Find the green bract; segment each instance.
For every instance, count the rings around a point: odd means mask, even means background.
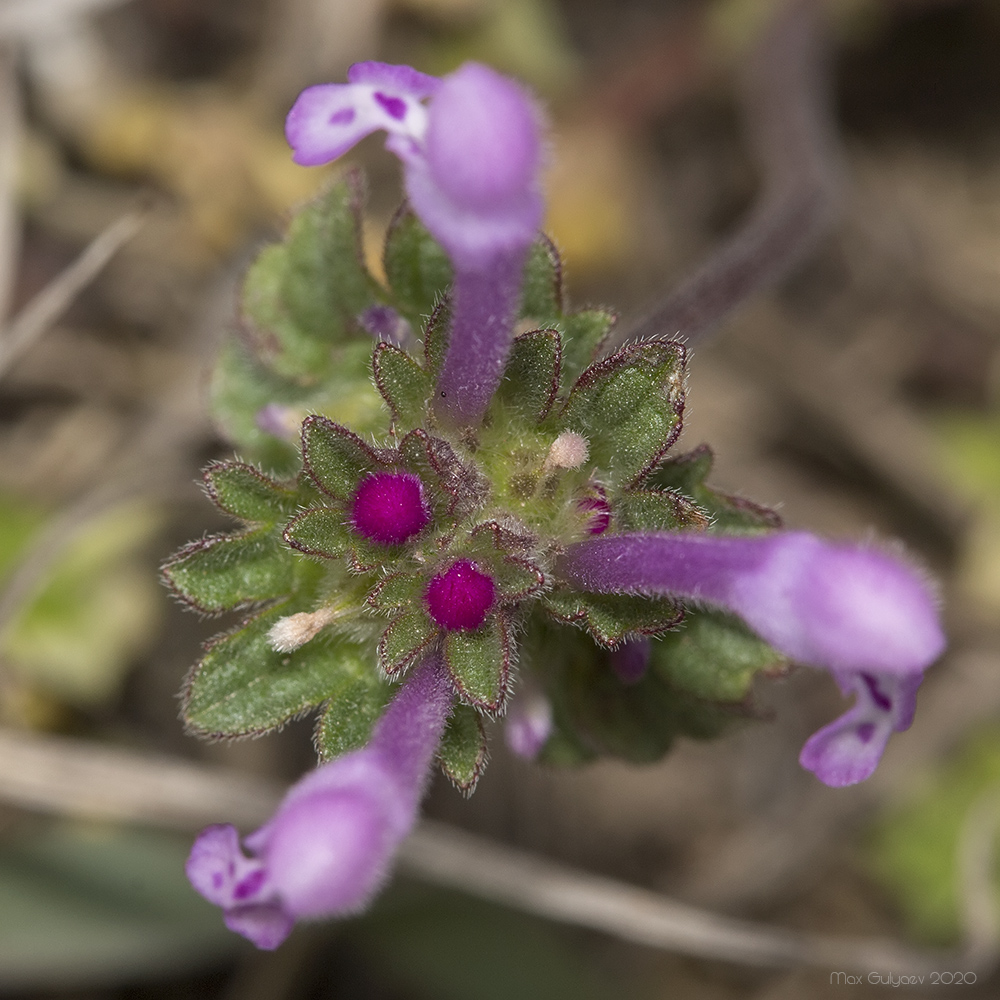
[[[727,615],[686,611],[669,599],[630,594],[583,594],[555,581],[552,566],[564,548],[608,524],[621,531],[694,530],[752,532],[776,526],[773,513],[705,486],[712,459],[707,447],[672,458],[667,453],[681,431],[684,400],[684,346],[667,340],[650,340],[607,351],[615,315],[599,309],[570,311],[564,299],[558,254],[544,237],[534,244],[525,268],[519,327],[500,388],[479,428],[450,433],[436,422],[432,406],[437,371],[447,345],[451,270],[447,256],[406,208],[390,225],[384,257],[386,288],[366,272],[359,246],[361,182],[351,173],[296,216],[283,243],[265,249],[247,274],[242,295],[243,334],[221,356],[213,383],[214,417],[246,461],[214,462],[205,472],[206,493],[238,523],[232,532],[195,541],[176,554],[163,571],[182,601],[207,614],[241,611],[241,623],[212,641],[186,683],[183,713],[192,730],[217,737],[257,734],[317,708],[316,744],[324,760],[364,744],[396,681],[436,644],[451,676],[457,701],[438,751],[442,769],[461,790],[471,792],[487,761],[483,717],[504,714],[517,676],[530,673],[553,705],[553,730],[541,755],[552,762],[578,762],[604,753],[644,762],[662,756],[677,735],[708,737],[745,707],[754,674],[781,665],[780,656]],[[358,483],[376,473],[419,478],[428,523],[400,544],[382,544],[353,528]],[[459,562],[492,580],[493,595],[479,627],[442,626],[427,601],[429,582]],[[610,650],[639,636],[652,638],[649,670],[635,683],[623,683],[609,663]],[[372,339],[370,316],[393,326],[394,342]]]

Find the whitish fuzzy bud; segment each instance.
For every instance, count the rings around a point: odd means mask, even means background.
[[[572,431],[567,431],[560,434],[553,443],[548,454],[545,464],[547,468],[575,469],[580,467],[587,460],[589,453],[589,443],[583,435]]]
[[[333,620],[336,614],[335,609],[326,607],[313,612],[303,612],[280,618],[268,632],[268,639],[272,647],[279,652],[292,652],[311,640],[327,625]]]

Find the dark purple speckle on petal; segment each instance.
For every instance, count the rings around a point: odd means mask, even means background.
[[[375,92],[373,96],[376,102],[393,118],[397,120],[401,120],[406,116],[407,110],[407,104],[403,99],[385,94],[381,92]]]
[[[859,740],[865,744],[870,743],[875,731],[874,723],[866,722],[857,726],[856,732]]]
[[[352,108],[348,107],[339,110],[329,117],[329,124],[334,125],[343,125],[350,124],[356,118],[356,111]]]
[[[874,702],[879,709],[886,712],[891,711],[892,707],[892,701],[880,689],[876,678],[870,674],[864,673],[861,676]]]
[[[258,891],[262,884],[265,878],[265,870],[261,868],[250,873],[235,886],[233,893],[234,899],[239,900],[245,900]]]

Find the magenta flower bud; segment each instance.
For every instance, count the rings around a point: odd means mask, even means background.
[[[608,502],[605,490],[598,485],[592,494],[584,497],[578,501],[577,506],[588,515],[587,532],[592,535],[603,534],[611,524],[611,508]]]
[[[351,524],[358,533],[379,544],[386,545],[401,544],[421,531],[430,520],[430,512],[424,496],[421,480],[415,475],[408,473],[375,472],[362,479],[354,495],[351,508]]]
[[[394,854],[414,824],[428,778],[428,772],[452,706],[452,683],[438,659],[433,657],[413,673],[382,715],[367,746],[318,768],[291,787],[272,819],[244,841],[250,858],[241,849],[237,832],[231,825],[211,826],[195,840],[185,869],[197,892],[223,909],[226,925],[268,951],[283,942],[297,919],[316,919],[355,913],[366,906],[387,877]]]
[[[479,571],[472,561],[463,559],[452,564],[448,570],[433,577],[428,586],[425,596],[428,609],[433,620],[447,630],[475,630],[485,623],[495,602],[495,585],[491,577]]]
[[[916,689],[924,670],[942,653],[945,643],[933,592],[919,573],[901,561],[872,547],[832,544],[805,533],[783,532],[760,536],[729,536],[692,533],[643,533],[603,536],[569,546],[557,570],[581,589],[602,592],[647,592],[716,605],[736,613],[766,641],[795,660],[832,671],[844,689],[859,694],[856,708],[811,739],[802,761],[828,783],[845,783],[870,775],[891,731],[909,726]]]

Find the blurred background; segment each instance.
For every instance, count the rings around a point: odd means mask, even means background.
[[[13,997],[436,1000],[655,998],[722,1000],[879,996],[886,986],[830,986],[830,969],[769,970],[671,955],[541,920],[403,877],[363,919],[302,929],[276,954],[254,953],[184,882],[185,822],[123,823],[23,808],[15,748],[43,733],[75,737],[95,746],[221,765],[275,782],[290,781],[313,763],[308,721],[261,740],[208,746],[183,735],[175,697],[203,642],[221,626],[181,611],[158,583],[158,564],[188,538],[226,527],[194,482],[207,460],[232,454],[206,417],[205,394],[213,357],[232,330],[239,275],[260,246],[279,237],[290,209],[320,187],[330,172],[294,167],[282,135],[283,116],[303,85],[341,79],[349,63],[374,57],[438,74],[477,58],[525,80],[544,100],[552,126],[548,229],[563,252],[570,301],[617,307],[625,331],[732,233],[755,203],[763,180],[741,103],[740,70],[780,0],[3,0],[0,4],[0,317],[0,682],[0,995]],[[1000,9],[996,0],[828,0],[831,108],[843,186],[837,221],[778,285],[751,299],[692,354],[684,448],[708,441],[716,451],[715,485],[776,507],[788,525],[840,537],[895,537],[941,581],[951,650],[925,681],[913,730],[894,739],[874,780],[859,789],[828,790],[796,764],[802,741],[843,707],[831,678],[805,668],[759,685],[751,717],[714,744],[681,742],[662,764],[639,769],[608,761],[577,771],[538,768],[510,757],[495,732],[490,767],[471,802],[436,780],[426,813],[483,835],[720,912],[799,929],[900,939],[925,948],[959,944],[963,900],[956,868],[971,821],[1000,794]],[[381,238],[400,197],[397,166],[374,137],[352,154],[370,178],[366,247],[377,274]],[[982,974],[966,996],[997,995]]]

